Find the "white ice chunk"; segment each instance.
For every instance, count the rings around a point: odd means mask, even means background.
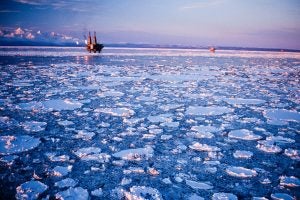
[[[25,130],[29,132],[38,132],[43,131],[45,130],[45,126],[48,124],[45,122],[31,121],[27,121],[22,123],[21,124],[24,129]]]
[[[256,146],[258,149],[267,153],[278,153],[282,151],[282,150],[279,146],[275,145],[273,141],[261,140],[263,141],[258,141],[258,144]]]
[[[143,159],[147,159],[146,160],[152,157],[154,152],[152,148],[149,146],[144,148],[131,149],[123,150],[112,155],[113,156],[117,158],[119,158],[125,160],[139,161]]]
[[[58,192],[55,196],[56,199],[63,200],[74,200],[72,199],[81,200],[88,200],[89,198],[89,194],[87,190],[80,187],[75,187],[77,188],[70,187],[70,188],[64,191],[60,192]]]
[[[300,160],[300,151],[295,149],[287,148],[289,149],[285,149],[284,154],[292,159],[296,160]]]
[[[172,138],[174,136],[170,135],[161,135],[161,140],[168,140]]]
[[[280,184],[281,186],[290,187],[299,187],[300,185],[300,179],[294,176],[286,177],[288,176],[281,176],[280,179]]]
[[[196,194],[191,194],[193,195],[189,196],[188,200],[205,200],[205,199],[201,197]]]
[[[262,138],[262,137],[253,133],[253,132],[246,129],[242,129],[238,130],[234,130],[229,132],[228,137],[231,138],[245,140],[258,140]]]
[[[95,133],[94,132],[90,132],[85,130],[80,130],[76,132],[78,133],[73,137],[77,139],[90,140],[95,136]]]
[[[300,120],[300,113],[296,112],[297,111],[293,111],[282,109],[270,109],[263,112],[265,118],[266,118],[272,121],[276,120],[285,121],[292,121],[299,122]]]
[[[46,110],[52,110],[56,111],[69,110],[74,110],[82,107],[83,104],[77,101],[73,100],[66,99],[66,100],[57,99],[55,100],[49,100],[42,102],[43,106]]]
[[[141,186],[133,186],[130,188],[130,192],[124,191],[124,195],[125,199],[138,200],[145,200],[145,198],[143,197],[147,196],[147,199],[157,200],[161,200],[163,199],[161,194],[160,193],[157,189],[151,187]]]
[[[186,180],[186,184],[193,188],[194,189],[209,190],[213,188],[213,187],[210,182],[198,182],[190,180]]]
[[[271,194],[271,198],[274,200],[294,200],[296,199],[291,196],[285,193],[273,193],[275,194]]]
[[[20,200],[27,199],[38,199],[40,194],[47,190],[48,188],[48,186],[38,181],[29,181],[22,184],[16,188],[16,199]]]
[[[239,158],[248,159],[252,157],[253,155],[253,153],[249,151],[244,151],[238,150],[234,152],[233,155],[235,158]]]
[[[234,98],[226,98],[223,100],[229,104],[235,105],[239,105],[244,104],[249,105],[256,105],[265,103],[265,101],[260,99],[250,99]]]
[[[60,188],[71,187],[75,187],[77,185],[78,181],[74,181],[76,180],[69,178],[65,178],[67,179],[64,179],[55,183],[55,186]]]
[[[74,166],[70,165],[65,167],[63,166],[56,166],[53,170],[53,175],[56,176],[60,176],[58,177],[65,176],[70,172],[71,172],[73,167]]]
[[[40,139],[25,135],[17,136],[12,136],[9,135],[5,136],[0,136],[0,155],[6,155],[23,152],[28,151],[37,147],[40,143]]]
[[[96,111],[94,112],[97,112],[109,114],[113,116],[124,117],[129,117],[135,114],[136,113],[132,110],[128,108],[99,108],[94,110]]]
[[[111,157],[111,156],[105,153],[100,153],[101,151],[101,149],[96,147],[89,147],[85,148],[82,148],[72,152],[82,160],[85,161],[96,161],[100,163],[105,163],[109,161]]]
[[[227,174],[229,174],[231,176],[242,178],[248,178],[253,177],[257,175],[257,172],[254,170],[249,169],[242,167],[229,166],[226,170]]]
[[[207,152],[216,151],[220,151],[220,148],[219,148],[215,146],[211,146],[206,144],[202,144],[197,142],[192,145],[189,145],[189,149],[190,148],[197,151],[209,151]]]
[[[227,107],[215,106],[210,106],[206,107],[200,106],[189,106],[186,111],[186,114],[189,115],[206,115],[211,116],[218,115],[222,115],[224,114],[233,112],[233,109]]]
[[[91,195],[98,197],[101,197],[103,194],[102,188],[97,188],[99,189],[96,189],[92,191],[91,190]]]
[[[237,196],[231,193],[214,193],[212,197],[212,200],[238,200]]]
[[[71,121],[65,120],[63,121],[58,121],[58,124],[62,126],[69,126],[75,124]]]

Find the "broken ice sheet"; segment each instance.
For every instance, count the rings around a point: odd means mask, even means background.
[[[45,122],[29,121],[25,121],[27,122],[22,122],[21,125],[24,129],[25,131],[32,132],[39,132],[45,130],[45,126],[48,124]]]
[[[189,115],[208,115],[206,116],[222,115],[228,113],[230,113],[234,111],[233,109],[227,107],[217,106],[209,106],[205,107],[201,106],[189,106],[186,111],[186,114]]]
[[[208,144],[202,144],[197,142],[193,143],[195,144],[189,145],[189,149],[190,148],[197,151],[208,151],[206,152],[220,151],[221,149],[219,147],[207,145]]]
[[[300,179],[294,176],[289,176],[291,177],[285,176],[281,176],[280,179],[280,184],[281,186],[293,188],[294,187],[299,187],[300,185]]]
[[[53,176],[59,176],[57,177],[65,176],[72,171],[73,166],[71,165],[65,167],[63,166],[58,166],[54,167],[54,169],[52,171]]]
[[[191,188],[196,189],[205,190],[209,190],[213,188],[212,184],[209,182],[199,182],[191,180],[186,180],[186,184],[190,186]]]
[[[163,199],[162,196],[158,190],[154,188],[145,186],[133,186],[128,190],[130,191],[123,190],[125,189],[120,189],[117,191],[119,199],[123,199],[142,200],[146,198],[144,197],[148,197],[145,199],[161,200]]]
[[[249,105],[256,105],[265,103],[265,101],[260,99],[250,99],[234,98],[224,98],[223,100],[229,104],[236,105],[242,104]]]
[[[214,193],[212,197],[212,200],[238,200],[237,196],[231,193]]]
[[[97,108],[99,109],[95,109],[94,112],[98,113],[102,113],[109,114],[113,116],[124,117],[129,117],[134,115],[135,113],[134,111],[128,108]]]
[[[69,178],[65,178],[67,179],[64,179],[55,183],[55,186],[60,188],[71,187],[75,187],[77,185],[78,181],[74,181],[76,180]]]
[[[229,132],[228,137],[230,138],[244,140],[258,140],[262,138],[262,137],[253,133],[253,132],[246,129],[242,129],[238,130],[234,130]]]
[[[39,199],[39,195],[48,189],[48,186],[38,181],[29,181],[22,184],[16,188],[16,199],[20,200],[27,199]]]
[[[58,192],[55,196],[56,199],[63,200],[70,199],[82,200],[88,200],[89,198],[89,194],[87,190],[82,188],[83,187],[75,187],[77,188],[70,187],[70,188],[64,191]]]
[[[251,151],[244,151],[238,150],[234,152],[233,155],[235,158],[249,159],[250,158],[254,155],[253,154]]]
[[[75,136],[74,134],[74,138],[79,139],[87,140],[91,140],[95,135],[95,134],[94,132],[90,132],[85,130],[79,130]]]
[[[7,135],[9,136],[0,136],[0,155],[6,155],[23,152],[28,151],[37,147],[40,143],[40,139],[25,135],[17,136],[13,136]]]
[[[119,152],[113,154],[112,156],[118,158],[125,160],[138,161],[140,161],[144,159],[147,160],[153,156],[153,154],[154,150],[149,146],[148,146],[144,148],[131,149],[123,150]]]
[[[265,118],[266,118],[271,121],[283,121],[283,124],[286,121],[292,121],[299,122],[300,120],[300,113],[296,112],[297,111],[292,111],[284,109],[268,109],[263,112]]]
[[[101,153],[101,149],[97,147],[85,147],[87,148],[83,148],[76,150],[78,151],[73,151],[74,154],[82,160],[85,161],[95,161],[100,163],[104,163],[109,161],[111,157],[111,156],[105,153]]]
[[[248,178],[253,177],[257,175],[257,172],[254,170],[249,169],[242,167],[228,166],[230,167],[227,167],[226,171],[228,175],[241,178]]]

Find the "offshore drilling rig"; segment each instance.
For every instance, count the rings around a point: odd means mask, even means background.
[[[93,42],[90,34],[90,31],[88,37],[87,41],[87,45],[86,46],[87,50],[89,53],[94,52],[94,53],[99,52],[99,54],[104,47],[104,45],[103,44],[99,44],[97,43],[96,32],[94,32],[94,38]]]

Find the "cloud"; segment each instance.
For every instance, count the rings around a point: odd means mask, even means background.
[[[224,0],[201,0],[203,1],[191,4],[186,5],[181,7],[180,9],[184,10],[195,9],[204,8],[212,6],[218,5],[224,2]]]
[[[40,8],[44,8],[49,7],[54,9],[58,9],[69,10],[76,12],[87,12],[95,9],[95,5],[97,5],[97,1],[93,0],[89,0],[85,1],[77,0],[70,1],[64,0],[13,0],[16,2],[33,6],[36,6]]]

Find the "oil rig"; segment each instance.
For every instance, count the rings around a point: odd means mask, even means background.
[[[94,53],[98,52],[100,53],[104,47],[104,45],[103,44],[99,44],[97,43],[96,32],[94,32],[94,39],[92,42],[92,36],[91,38],[90,31],[88,36],[86,48],[89,53],[94,52]]]

